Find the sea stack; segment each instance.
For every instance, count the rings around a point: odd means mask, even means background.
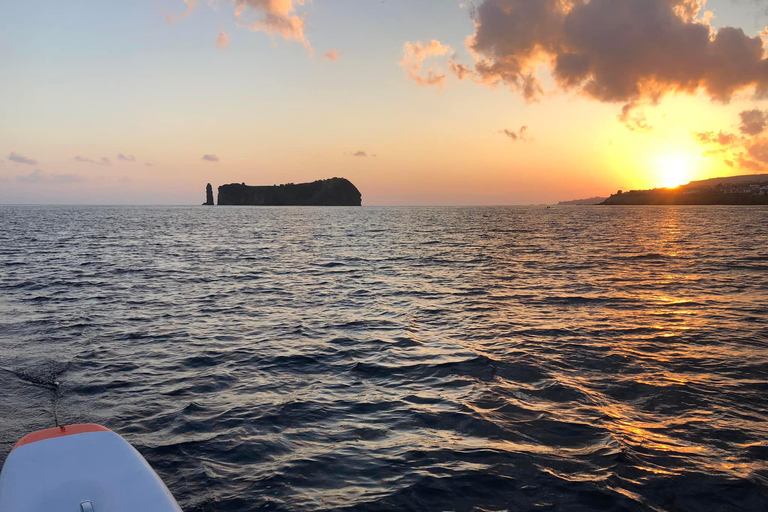
[[[213,191],[212,186],[209,182],[206,187],[206,202],[202,204],[208,206],[213,206],[214,204]]]
[[[231,184],[220,186],[218,190],[218,205],[238,205],[283,206],[287,205],[304,206],[361,206],[361,193],[349,180],[342,178],[331,178],[310,183],[275,185],[277,186],[248,186],[244,184]]]

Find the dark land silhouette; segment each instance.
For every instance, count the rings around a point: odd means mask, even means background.
[[[233,184],[223,185],[218,188],[218,205],[244,205],[277,206],[289,205],[304,206],[361,206],[362,196],[358,189],[348,180],[344,178],[332,178],[309,183],[295,184],[287,184],[271,186],[250,186],[243,184]]]
[[[208,206],[213,206],[214,202],[212,186],[209,182],[206,187],[206,202],[202,204]]]
[[[646,190],[634,190],[627,192],[619,191],[600,204],[605,205],[768,205],[768,174],[748,175],[697,181],[671,189],[665,188]]]

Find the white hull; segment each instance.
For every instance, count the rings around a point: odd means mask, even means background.
[[[74,425],[32,433],[20,440],[9,455],[0,474],[0,512],[181,512],[180,508],[167,488],[143,457],[126,441],[116,433],[97,425]]]

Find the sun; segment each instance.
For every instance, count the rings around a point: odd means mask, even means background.
[[[656,160],[659,181],[664,188],[675,188],[691,181],[691,175],[693,168],[693,158],[689,155],[681,153],[663,155]]]

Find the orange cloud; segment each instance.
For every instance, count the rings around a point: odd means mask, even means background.
[[[743,136],[723,131],[716,133],[712,131],[694,132],[693,134],[697,141],[706,146],[715,147],[704,152],[704,156],[722,156],[725,164],[733,167],[735,161],[740,167],[755,171],[765,171],[768,165],[768,138],[761,136],[768,124],[768,113],[757,109],[742,111],[739,115],[741,121],[739,129]]]
[[[653,131],[653,127],[648,124],[644,113],[640,110],[641,105],[634,101],[624,105],[621,113],[618,117],[619,121],[632,131],[647,132]]]
[[[219,32],[216,43],[216,46],[221,50],[227,50],[229,47],[229,39],[227,34],[223,32]]]
[[[197,5],[196,0],[183,0],[187,6],[186,11],[179,15],[178,18],[180,20],[184,18],[188,15],[195,9]],[[166,18],[167,23],[170,24],[174,23],[175,19],[174,14],[168,14]]]
[[[340,57],[340,52],[336,50],[329,50],[323,54],[323,58],[336,62]]]
[[[451,47],[443,44],[436,40],[433,40],[427,44],[420,42],[406,42],[403,49],[403,58],[399,64],[404,70],[407,77],[422,86],[436,86],[439,88],[443,87],[447,75],[441,73],[441,71],[436,69],[429,69],[423,72],[423,63],[428,57],[437,56],[443,56],[451,52]]]
[[[300,42],[311,52],[312,48],[305,34],[306,25],[304,13],[298,13],[295,7],[304,5],[305,0],[228,0],[236,4],[235,15],[239,20],[239,26],[244,26],[254,31],[262,31],[272,35],[277,34],[287,40],[292,40]],[[246,20],[250,12],[255,13],[255,20]]]

